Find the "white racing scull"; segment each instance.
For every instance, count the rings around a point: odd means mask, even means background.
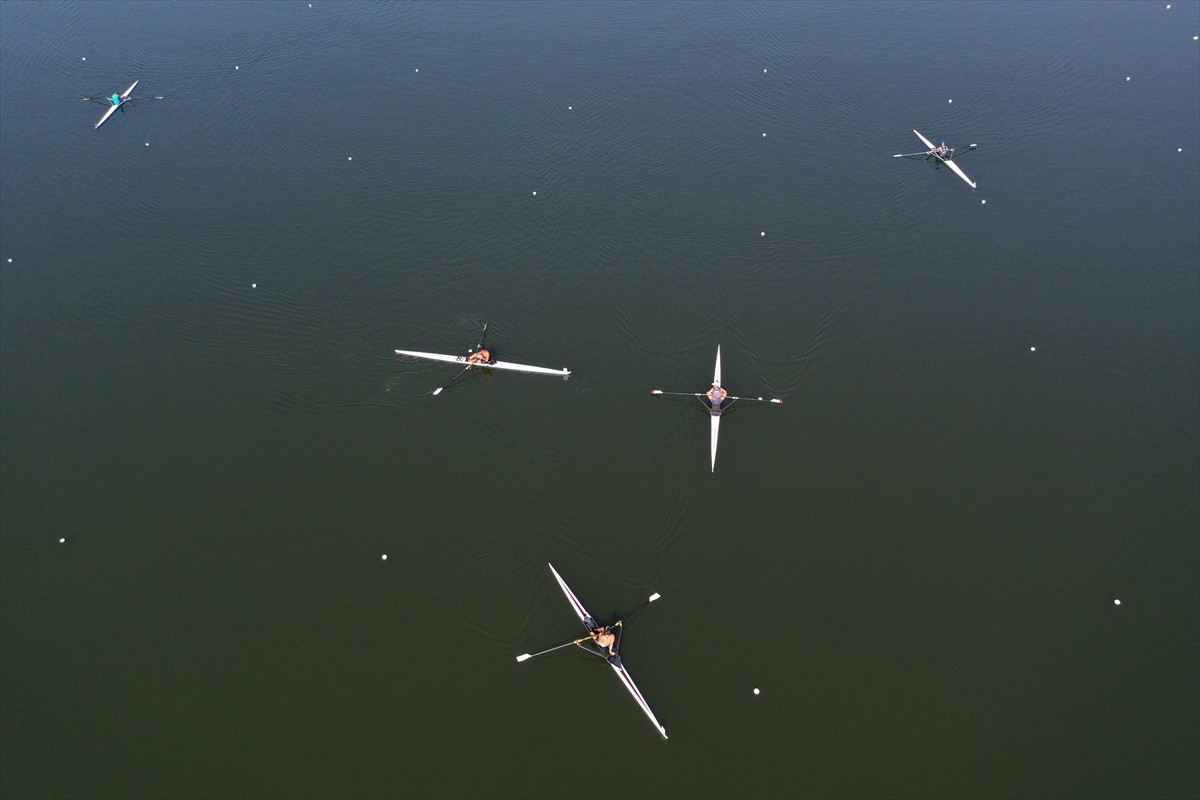
[[[957,175],[973,189],[977,188],[977,184],[968,177],[965,173],[953,160],[956,156],[955,150],[961,150],[966,153],[977,148],[977,144],[971,144],[965,148],[946,148],[944,144],[940,147],[936,146],[920,132],[914,129],[914,133],[929,149],[920,153],[900,154],[893,155],[897,158],[903,157],[908,158],[922,158],[926,160],[933,158],[937,159],[938,165],[944,164]]]
[[[135,81],[125,92],[119,95],[114,95],[108,99],[111,105],[96,124],[94,129],[97,129],[107,121],[109,117],[125,104],[129,100],[134,89],[141,79]]]
[[[619,651],[621,630],[623,631],[623,619],[617,621],[607,629],[616,631],[617,639],[613,647],[619,652],[612,655],[584,647],[581,643],[592,641],[593,635],[602,628],[584,607],[552,565],[550,563],[549,567],[572,608],[588,632],[588,636],[542,652],[548,652],[572,645],[579,646],[586,651],[603,657],[613,668],[621,682],[629,692],[665,741],[668,737],[665,727],[661,725],[621,661]],[[637,611],[660,598],[659,593],[653,593],[643,605],[626,615],[628,619]],[[515,659],[520,663],[542,653],[520,655]]]
[[[651,390],[651,394],[657,396],[671,395],[678,396],[690,396],[698,398],[708,411],[710,415],[710,471],[715,472],[715,462],[718,444],[720,418],[736,401],[755,402],[767,402],[773,404],[782,404],[783,400],[778,398],[748,397],[738,397],[727,394],[718,401],[714,401],[707,392],[690,393],[684,392],[670,392],[656,389]],[[721,387],[722,374],[720,345],[718,345],[714,370],[713,385]]]
[[[468,363],[466,356],[457,356],[424,352],[396,349],[395,354],[425,359],[481,368],[505,370],[538,374],[555,375],[563,377],[569,377],[571,373],[568,368],[556,369],[499,361]]]

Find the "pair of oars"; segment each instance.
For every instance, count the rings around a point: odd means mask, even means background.
[[[520,663],[541,655],[572,646],[578,645],[593,638],[590,634],[589,635],[533,654],[526,653],[516,657],[516,661]],[[621,626],[625,620],[630,618],[637,613],[656,600],[660,599],[661,595],[656,592],[649,597],[644,603],[625,615],[611,626],[614,628]]]

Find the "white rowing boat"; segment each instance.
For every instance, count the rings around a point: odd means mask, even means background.
[[[715,472],[715,462],[717,451],[719,427],[721,412],[719,405],[713,405],[710,412],[711,420],[710,449],[710,471]],[[714,372],[713,383],[720,387],[721,384],[721,367],[720,346],[718,345]]]
[[[710,415],[710,471],[715,472],[715,463],[717,452],[720,421],[721,415],[731,407],[735,401],[754,402],[764,402],[774,404],[782,404],[784,400],[777,398],[751,397],[740,397],[726,394],[720,403],[715,403],[709,399],[707,392],[673,392],[653,389],[650,395],[661,396],[665,395],[697,398],[704,406]],[[720,345],[718,345],[714,370],[713,383],[721,387],[722,374]]]
[[[94,129],[97,129],[107,121],[109,117],[125,104],[129,99],[135,87],[140,81],[140,79],[134,81],[126,91],[117,97],[117,102],[113,102],[111,105],[96,124]]]
[[[473,367],[560,376],[566,378],[572,374],[568,368],[556,369],[499,361],[492,361],[485,363],[468,362],[466,356],[457,356],[425,352],[396,349],[395,354],[448,363],[454,363],[467,367]]]
[[[897,154],[893,157],[904,157],[909,158],[922,157],[926,159],[935,158],[941,164],[945,165],[973,189],[977,188],[977,184],[968,177],[965,173],[953,160],[956,155],[955,151],[964,148],[949,148],[945,154],[927,138],[914,128],[913,133],[930,149],[921,153]],[[964,152],[969,152],[978,146],[975,144],[971,144],[965,148]]]
[[[665,741],[668,737],[665,728],[659,723],[644,697],[633,681],[622,663],[618,651],[618,655],[604,656],[623,684],[658,731]],[[599,627],[595,620],[587,611],[552,565],[549,567],[573,609],[590,634]],[[651,601],[658,599],[657,593],[651,596]]]

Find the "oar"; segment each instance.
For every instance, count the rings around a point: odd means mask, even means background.
[[[732,396],[727,395],[722,401],[742,400],[745,401],[768,402],[782,405],[783,399],[758,397],[757,398]],[[707,393],[697,393],[667,392],[660,390],[652,390],[651,395],[674,396],[684,396],[705,397]]]
[[[592,637],[589,635],[536,653],[530,654],[523,654],[516,657],[516,662],[521,663],[535,657],[567,647],[581,644],[582,642],[590,640]]]
[[[473,364],[470,364],[465,367],[448,382],[445,386],[435,389],[432,394],[435,396],[439,395],[442,391],[453,383],[473,366],[477,366]],[[471,353],[480,348],[486,333],[487,323],[485,323],[481,337],[476,347],[468,352]]]
[[[624,622],[632,618],[637,613],[638,613],[656,600],[660,599],[661,595],[656,592],[651,595],[647,600],[631,611],[623,615],[614,623],[612,627],[617,627],[622,626]]]

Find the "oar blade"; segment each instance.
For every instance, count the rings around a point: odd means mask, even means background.
[[[523,654],[516,657],[516,662],[521,663],[530,659],[533,655],[526,653],[528,654]]]
[[[647,602],[653,602],[660,599],[661,595],[656,592],[649,597]]]

